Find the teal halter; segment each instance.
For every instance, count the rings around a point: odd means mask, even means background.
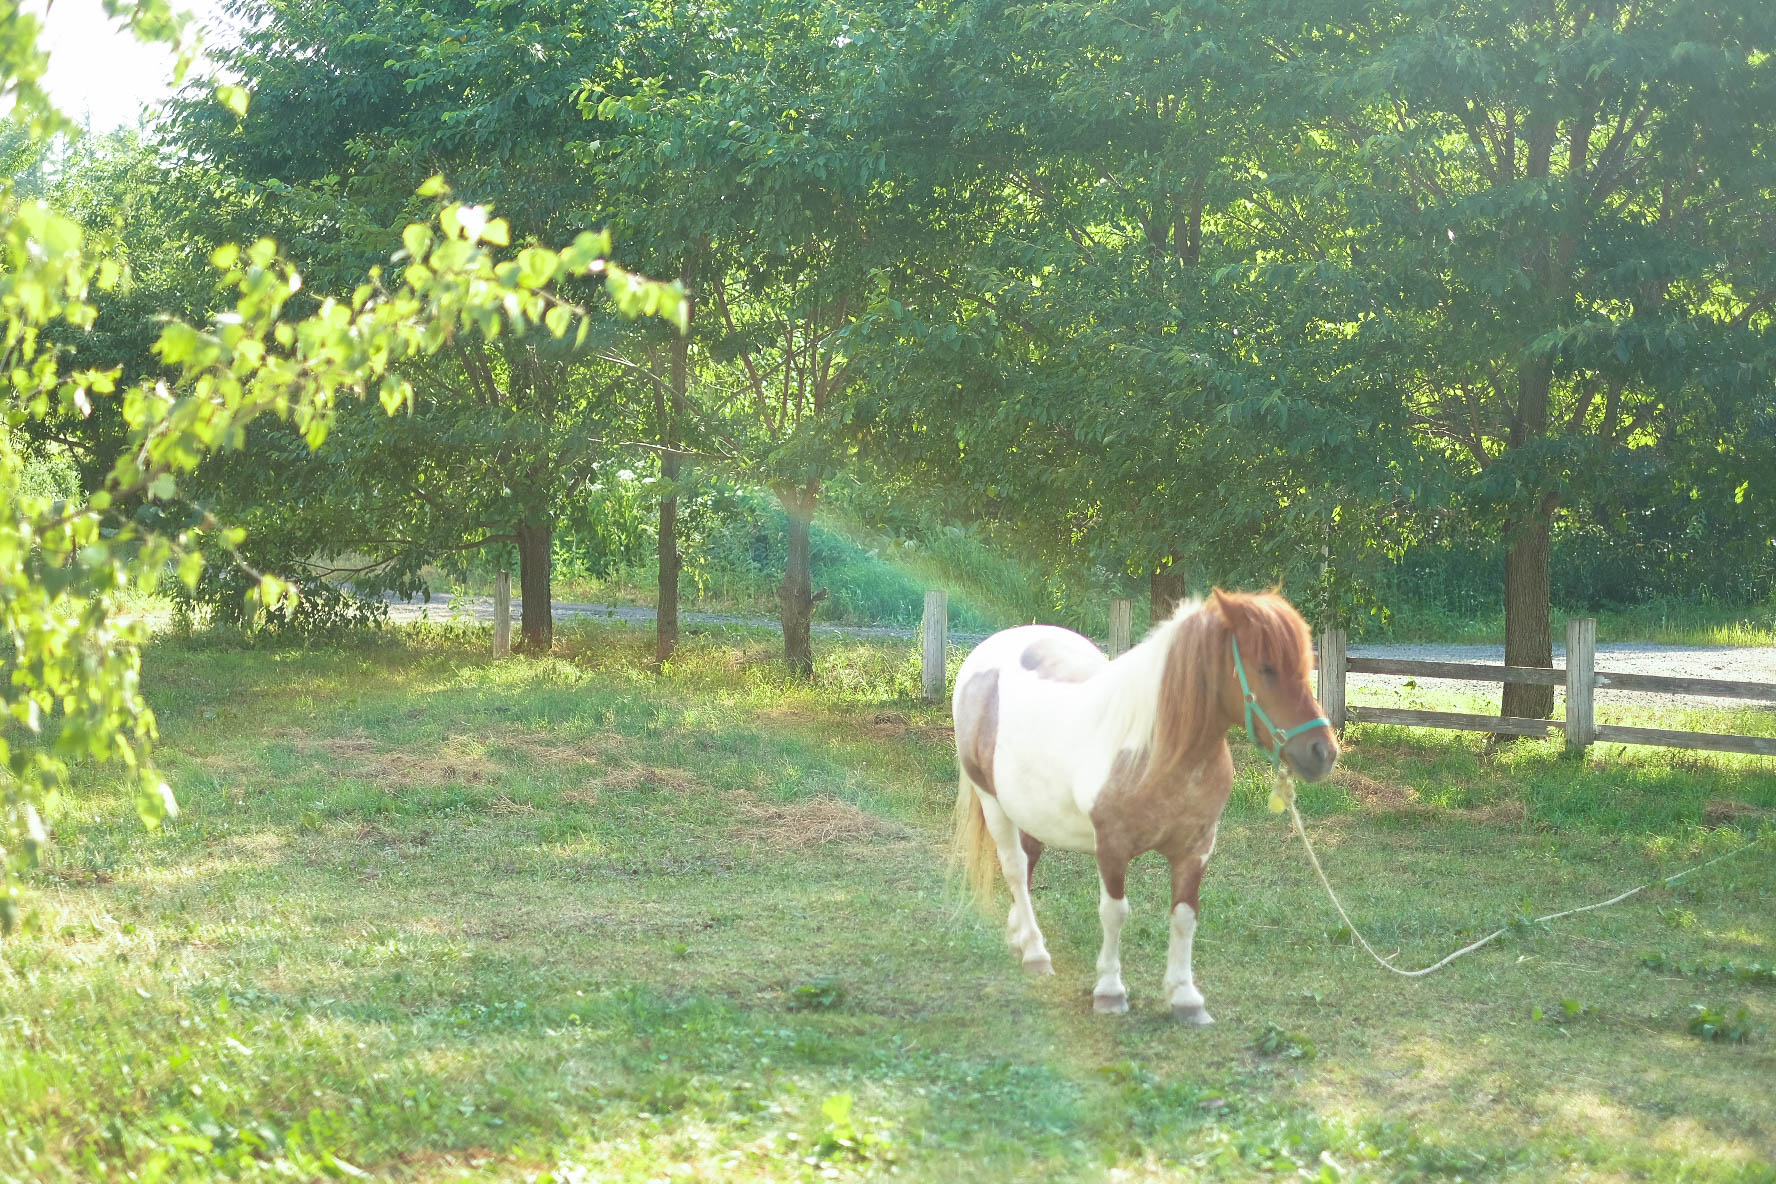
[[[1280,731],[1258,702],[1251,688],[1240,654],[1237,638],[1232,638],[1232,648],[1235,666],[1244,697],[1245,725],[1248,736],[1254,746],[1264,752],[1264,746],[1259,743],[1254,726],[1254,717],[1261,721],[1274,741],[1274,746],[1268,754],[1274,767],[1281,771],[1283,749],[1288,741],[1301,734],[1319,727],[1330,727],[1330,722],[1325,716],[1318,716],[1285,731]]]

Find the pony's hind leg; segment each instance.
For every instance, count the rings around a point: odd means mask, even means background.
[[[983,816],[997,849],[1002,872],[1012,897],[1007,923],[1007,939],[1027,970],[1039,974],[1053,974],[1052,962],[1034,914],[1029,892],[1029,881],[1033,863],[1020,831],[993,797],[981,793]]]

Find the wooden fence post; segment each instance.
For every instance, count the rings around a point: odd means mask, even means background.
[[[1594,714],[1596,618],[1574,618],[1568,620],[1566,635],[1566,747],[1569,752],[1582,752],[1596,737]]]
[[[943,700],[946,682],[947,632],[947,593],[939,588],[926,591],[922,635],[922,690],[924,701],[937,702]]]
[[[1347,633],[1341,629],[1327,629],[1321,635],[1319,641],[1319,698],[1322,709],[1336,733],[1342,734],[1347,720],[1346,693],[1347,658]]]
[[[511,615],[510,572],[501,569],[496,575],[494,595],[493,653],[496,658],[507,656],[511,653]]]
[[[1118,657],[1130,648],[1132,631],[1132,599],[1117,598],[1110,601],[1109,632],[1109,656],[1113,659]]]

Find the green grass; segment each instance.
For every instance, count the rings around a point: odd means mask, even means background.
[[[1423,981],[1387,977],[1346,941],[1283,824],[1264,812],[1265,777],[1239,742],[1240,779],[1205,886],[1197,974],[1219,1023],[1203,1032],[1174,1027],[1157,998],[1165,946],[1165,869],[1152,856],[1136,864],[1124,961],[1134,1012],[1118,1019],[1089,1014],[1097,896],[1090,861],[1062,854],[1043,861],[1035,899],[1059,974],[1025,979],[990,921],[958,909],[944,887],[940,833],[954,789],[945,711],[916,703],[917,662],[909,647],[825,644],[813,687],[781,676],[773,638],[744,631],[705,631],[662,676],[648,672],[642,631],[573,630],[555,659],[488,662],[483,633],[411,630],[351,649],[254,651],[200,640],[159,644],[145,671],[184,815],[160,835],[143,834],[107,778],[89,772],[56,824],[56,851],[35,879],[41,930],[0,946],[0,1180],[312,1179],[361,1173],[392,1180],[809,1180],[893,1175],[910,1180],[1379,1179],[1776,1179],[1776,993],[1752,969],[1776,963],[1776,860],[1755,852],[1599,913],[1519,932]],[[1512,918],[1599,898],[1741,842],[1776,813],[1776,766],[1751,759],[1609,748],[1576,762],[1548,741],[1488,751],[1477,736],[1354,727],[1342,773],[1300,799],[1328,870],[1377,946],[1419,965]],[[1744,1043],[1691,1034],[1697,1003],[1753,1033]],[[1735,714],[1709,726],[1738,731],[1759,721]]]

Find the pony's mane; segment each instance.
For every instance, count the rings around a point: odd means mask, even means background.
[[[1164,636],[1155,638],[1164,648],[1155,699],[1148,766],[1149,777],[1164,777],[1224,738],[1230,707],[1240,701],[1237,692],[1223,685],[1230,674],[1231,637],[1238,637],[1244,664],[1252,676],[1265,665],[1274,665],[1287,674],[1306,679],[1312,666],[1311,632],[1297,611],[1278,593],[1228,593],[1216,588],[1208,601],[1185,604],[1166,625]]]

